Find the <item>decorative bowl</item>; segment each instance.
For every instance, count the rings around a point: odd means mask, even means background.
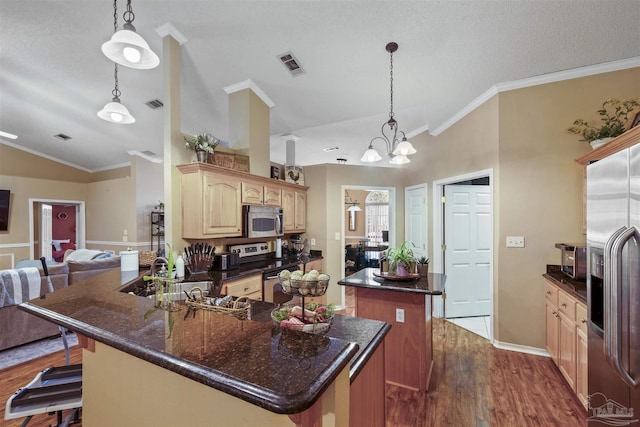
[[[290,305],[284,305],[275,309],[271,313],[271,318],[275,325],[285,329],[295,330],[315,334],[325,333],[330,328],[335,314],[333,306],[327,306],[314,303],[308,303],[305,312],[306,316],[303,320],[301,315],[302,311],[300,306]]]
[[[279,281],[285,293],[292,295],[309,296],[322,296],[326,291],[330,280],[330,276],[326,275],[328,278],[320,280],[306,280],[290,278],[286,280],[279,276]]]

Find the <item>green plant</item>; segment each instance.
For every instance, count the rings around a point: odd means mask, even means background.
[[[429,264],[430,259],[424,256],[421,256],[421,257],[417,259],[417,263],[422,265]]]
[[[203,132],[191,138],[184,137],[185,143],[185,147],[192,150],[197,151],[204,151],[208,153],[213,153],[216,147],[220,144],[220,140],[207,132]]]
[[[389,267],[389,271],[397,272],[398,266],[401,265],[409,272],[413,272],[413,266],[416,264],[417,260],[413,253],[412,249],[407,246],[407,242],[403,242],[398,248],[390,248],[387,250],[386,257]]]
[[[602,107],[597,112],[601,117],[602,123],[600,127],[590,125],[585,119],[578,119],[573,122],[573,126],[566,130],[570,133],[582,136],[581,141],[591,142],[600,139],[618,136],[625,132],[629,113],[640,107],[640,101],[634,98],[626,99],[621,101],[615,98],[611,98],[603,102]]]

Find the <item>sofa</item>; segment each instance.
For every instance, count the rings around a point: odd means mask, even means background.
[[[0,351],[6,349],[59,334],[58,326],[52,323],[18,309],[16,305],[0,307]],[[48,265],[49,277],[55,290],[81,282],[112,269],[120,267],[120,257],[115,255],[110,257],[83,261],[69,261],[62,263]],[[40,295],[42,296],[48,293],[47,279],[41,265],[38,266],[41,276]],[[23,266],[36,266],[40,261],[33,261],[28,263],[22,263]]]

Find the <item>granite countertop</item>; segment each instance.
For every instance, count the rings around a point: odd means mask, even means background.
[[[441,295],[444,290],[446,279],[446,275],[438,273],[430,273],[425,277],[421,277],[410,280],[391,280],[375,276],[381,271],[377,268],[365,268],[353,274],[338,281],[338,285],[361,287],[412,293],[419,293],[435,295]]]
[[[390,324],[372,320],[336,315],[332,327],[326,335],[313,335],[295,331],[281,330],[270,320],[270,311],[276,306],[263,302],[252,302],[248,320],[242,321],[233,317],[204,310],[189,311],[185,305],[179,312],[154,311],[153,300],[118,291],[125,276],[116,268],[101,275],[19,305],[20,309],[51,321],[107,345],[273,412],[284,414],[299,413],[310,407],[334,380],[344,367],[349,366],[352,381],[389,330]]]
[[[547,279],[585,304],[587,303],[587,295],[586,282],[572,279],[561,271],[561,266],[557,265],[547,265],[547,271],[542,276]]]

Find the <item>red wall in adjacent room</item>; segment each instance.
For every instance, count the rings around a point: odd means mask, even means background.
[[[52,205],[52,236],[54,240],[70,239],[71,242],[76,242],[76,206]],[[61,219],[64,215],[66,213],[66,219]]]

